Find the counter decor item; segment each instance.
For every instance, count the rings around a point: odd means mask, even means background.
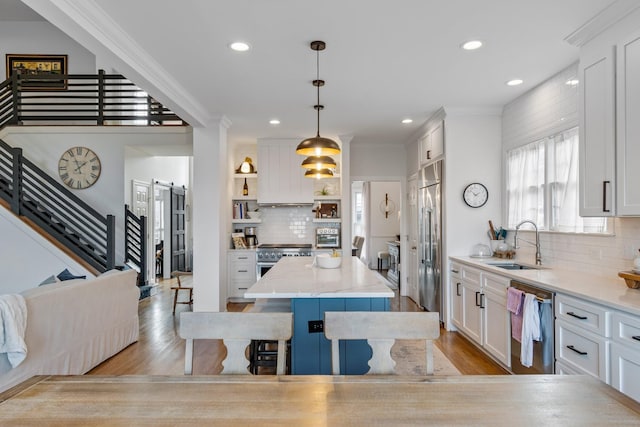
[[[632,271],[622,271],[618,273],[618,276],[624,279],[626,284],[628,288],[635,289],[636,289],[640,288],[640,274],[637,274]]]
[[[329,269],[340,268],[342,261],[342,257],[338,256],[335,250],[333,255],[329,254],[320,254],[316,255],[315,260],[315,264],[320,268]]]
[[[469,255],[473,258],[489,258],[492,256],[492,252],[490,247],[486,245],[482,244],[477,244],[473,246],[471,255]]]

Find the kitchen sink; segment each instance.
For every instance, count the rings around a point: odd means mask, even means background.
[[[511,262],[509,263],[488,263],[488,265],[508,270],[520,270],[539,269],[539,267],[526,265]]]

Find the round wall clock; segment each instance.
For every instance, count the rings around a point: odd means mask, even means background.
[[[464,189],[463,194],[463,199],[467,205],[473,208],[478,208],[486,204],[488,197],[488,191],[486,187],[482,184],[478,183],[471,183]]]
[[[60,178],[68,187],[75,189],[85,189],[92,186],[99,178],[101,171],[101,163],[95,152],[88,148],[84,147],[72,147],[63,153],[59,160],[58,171]]]

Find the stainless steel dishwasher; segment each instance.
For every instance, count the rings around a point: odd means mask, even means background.
[[[555,318],[554,309],[554,293],[531,285],[512,280],[510,286],[526,293],[535,295],[539,303],[539,308],[541,332],[541,341],[534,341],[533,350],[533,363],[531,367],[526,367],[522,365],[520,360],[521,350],[521,343],[512,337],[511,342],[511,369],[514,374],[555,374],[554,328],[554,322]]]

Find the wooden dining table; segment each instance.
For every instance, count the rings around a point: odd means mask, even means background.
[[[268,376],[46,376],[34,377],[0,395],[0,425],[122,426],[235,425],[267,426],[272,425],[319,426],[361,425],[464,425],[577,426],[640,425],[640,404],[605,384],[588,376],[532,375],[508,376]]]

